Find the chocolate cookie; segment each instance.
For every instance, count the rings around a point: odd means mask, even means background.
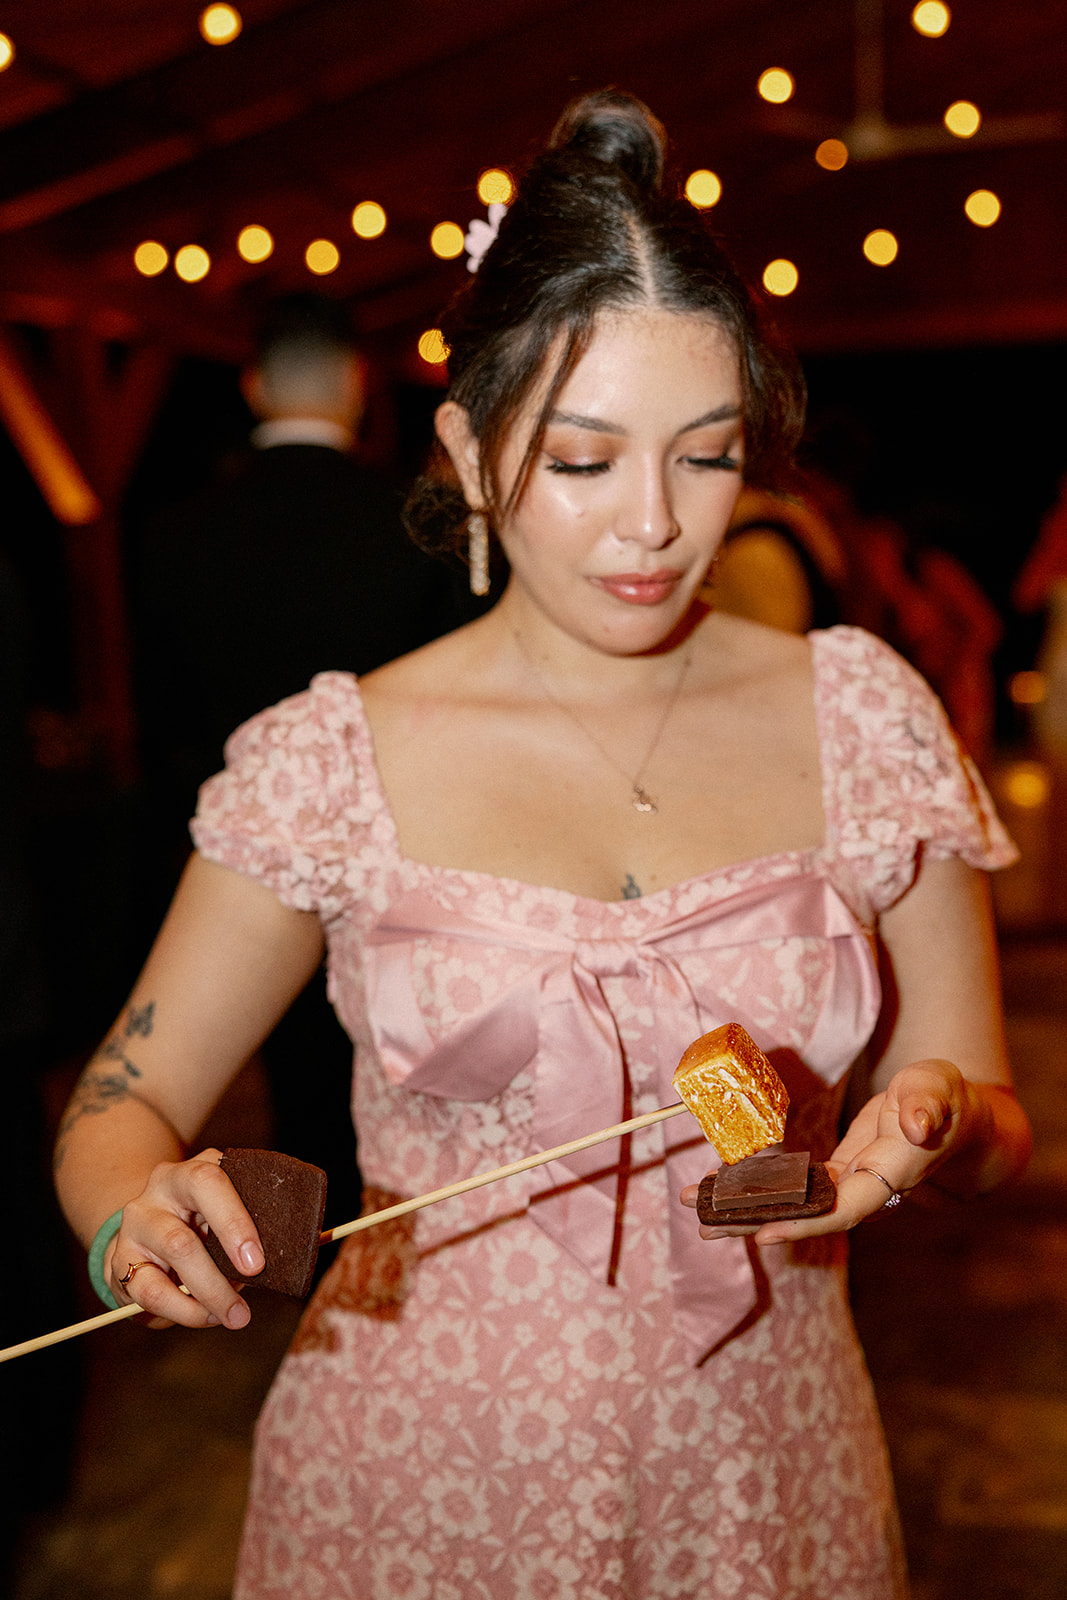
[[[712,1200],[717,1172],[707,1173],[699,1185],[697,1212],[700,1223],[710,1226],[746,1225],[781,1220],[793,1220],[821,1215],[832,1210],[836,1199],[836,1186],[824,1163],[814,1161],[809,1167],[806,1197],[802,1202],[754,1203],[750,1206],[716,1210]]]

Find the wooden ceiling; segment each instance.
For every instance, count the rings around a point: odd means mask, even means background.
[[[1067,9],[1062,0],[954,0],[952,25],[942,39],[922,39],[910,25],[910,0],[236,0],[245,26],[233,44],[212,48],[199,37],[197,0],[0,0],[0,27],[15,42],[16,60],[0,77],[0,323],[87,326],[107,338],[240,359],[260,305],[280,290],[317,285],[351,302],[368,343],[414,373],[414,342],[464,276],[463,262],[438,262],[427,245],[433,224],[482,214],[473,186],[485,165],[519,166],[572,93],[613,83],[640,93],[667,123],[681,168],[713,167],[725,186],[714,223],[752,274],[774,257],[792,258],[801,274],[795,294],[777,303],[781,320],[803,349],[814,351],[1067,338]],[[200,284],[137,276],[132,251],[145,238],[206,247],[213,267]],[[940,124],[945,106],[960,97],[976,102],[985,120],[974,139],[956,140]],[[789,68],[798,87],[787,106],[767,106],[754,92],[758,74],[772,64]],[[252,221],[270,229],[277,246],[268,262],[248,266],[234,249],[238,230]],[[385,206],[390,224],[379,240],[357,240],[348,222],[354,204],[369,197]],[[995,227],[977,228],[964,217],[963,199],[980,186],[1000,195],[1004,212]],[[872,227],[891,228],[901,243],[897,261],[882,269],[863,259],[861,241]],[[333,239],[341,264],[328,278],[313,279],[302,257],[314,237]],[[812,155],[822,137],[851,139],[854,156],[840,173],[821,171]]]

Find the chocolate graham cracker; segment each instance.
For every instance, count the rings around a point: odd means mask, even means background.
[[[747,1225],[779,1220],[793,1220],[821,1215],[833,1209],[837,1187],[823,1162],[809,1162],[803,1198],[797,1199],[796,1174],[791,1164],[797,1159],[787,1154],[762,1152],[732,1166],[725,1166],[706,1174],[699,1185],[697,1211],[700,1222],[709,1226]],[[716,1189],[721,1174],[726,1204],[716,1204]],[[789,1198],[772,1200],[776,1188]],[[805,1155],[799,1159],[806,1162],[810,1159]]]
[[[220,1164],[253,1219],[267,1260],[262,1272],[252,1277],[233,1266],[215,1234],[210,1230],[204,1242],[215,1264],[231,1279],[235,1277],[256,1287],[270,1288],[298,1298],[308,1294],[315,1269],[326,1199],[326,1175],[320,1168],[275,1151],[227,1148]]]

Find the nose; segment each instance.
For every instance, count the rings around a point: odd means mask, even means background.
[[[650,460],[642,465],[630,487],[626,505],[621,509],[616,526],[616,535],[620,542],[632,541],[649,550],[665,549],[678,537],[681,531],[675,512],[661,462]]]

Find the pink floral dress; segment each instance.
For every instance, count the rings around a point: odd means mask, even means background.
[[[746,1241],[703,1242],[677,1191],[715,1163],[689,1117],[678,1117],[568,1163],[507,1180],[349,1238],[319,1289],[260,1417],[236,1600],[664,1600],[691,1596],[770,1600],[895,1600],[906,1592],[893,1499],[875,1405],[846,1304],[842,1238],[757,1251]],[[606,903],[481,873],[424,866],[401,855],[354,678],[333,673],[237,731],[223,772],[205,786],[194,834],[202,854],[266,883],[290,906],[317,911],[327,931],[331,996],[355,1046],[353,1108],[370,1209],[438,1187],[675,1100],[669,1076],[688,1042],[726,1020],[739,1020],[773,1058],[791,1093],[790,1139],[825,1156],[833,1146],[847,1070],[869,1037],[881,1000],[870,941],[877,915],[907,891],[923,853],[995,868],[1014,852],[928,687],[882,643],[856,629],[812,634],[826,829],[822,846],[739,863],[637,900]]]

